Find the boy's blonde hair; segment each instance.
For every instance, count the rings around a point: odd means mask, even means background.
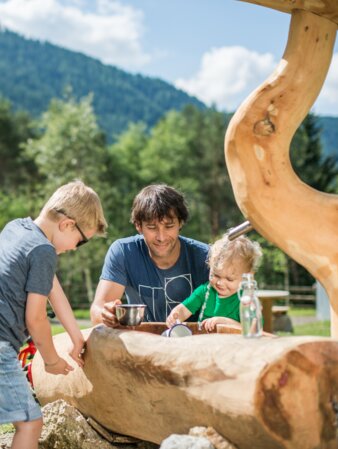
[[[211,270],[214,269],[222,269],[225,264],[231,264],[235,260],[241,259],[247,267],[248,272],[254,272],[257,270],[262,254],[261,248],[258,242],[253,242],[244,236],[238,237],[231,241],[228,238],[228,234],[224,234],[222,238],[218,240],[210,247],[208,260],[208,264]]]
[[[59,221],[61,214],[72,219],[84,230],[95,229],[97,235],[104,235],[107,227],[107,223],[105,219],[100,199],[95,191],[91,188],[87,186],[80,180],[75,180],[58,188],[46,203],[41,211],[41,215],[44,215],[53,221]]]

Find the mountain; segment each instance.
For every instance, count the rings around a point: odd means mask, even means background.
[[[164,113],[171,109],[181,110],[186,104],[193,104],[200,108],[206,107],[203,103],[171,85],[159,79],[130,74],[112,66],[105,65],[98,61],[79,53],[70,51],[45,42],[23,38],[17,34],[7,30],[0,29],[0,94],[10,100],[15,109],[25,109],[35,117],[47,110],[50,100],[55,97],[62,97],[65,89],[71,87],[74,97],[78,99],[91,93],[94,95],[93,106],[100,125],[105,132],[109,140],[126,128],[129,122],[143,121],[151,128]]]
[[[94,95],[93,104],[100,125],[110,140],[126,128],[129,122],[144,121],[150,128],[170,109],[181,110],[186,104],[193,104],[202,109],[207,108],[203,103],[171,85],[159,79],[130,74],[113,66],[105,65],[95,59],[86,56],[80,53],[67,50],[49,43],[25,38],[15,33],[0,28],[0,94],[11,101],[15,109],[22,109],[26,110],[36,117],[47,110],[50,100],[55,97],[61,98],[66,88],[71,87],[74,97],[78,99],[91,93]],[[338,158],[338,117],[319,117],[325,154],[335,154]]]

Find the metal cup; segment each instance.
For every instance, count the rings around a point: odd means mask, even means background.
[[[121,325],[131,326],[135,326],[139,325],[143,321],[145,309],[147,306],[143,304],[117,304],[115,307],[117,319]]]
[[[170,328],[164,331],[161,335],[164,336],[174,338],[178,338],[192,335],[192,332],[187,325],[181,323],[177,323]]]

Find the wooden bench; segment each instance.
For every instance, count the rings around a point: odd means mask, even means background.
[[[293,327],[292,322],[288,314],[289,308],[289,306],[285,305],[274,305],[276,306],[272,306],[273,324],[273,332],[283,331],[292,333],[294,331]]]

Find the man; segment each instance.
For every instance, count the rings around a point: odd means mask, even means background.
[[[188,239],[179,235],[180,230],[188,218],[188,210],[182,194],[170,186],[159,184],[148,186],[141,190],[134,200],[131,215],[131,220],[139,234],[134,236],[117,240],[110,247],[107,253],[94,301],[91,307],[91,319],[94,324],[103,323],[108,326],[113,327],[117,325],[115,313],[115,304],[119,303],[124,293],[129,303],[139,303],[147,305],[145,316],[145,321],[165,322],[167,317],[175,306],[189,296],[195,288],[208,280],[208,267],[206,261],[208,253],[208,245],[192,239]]]

